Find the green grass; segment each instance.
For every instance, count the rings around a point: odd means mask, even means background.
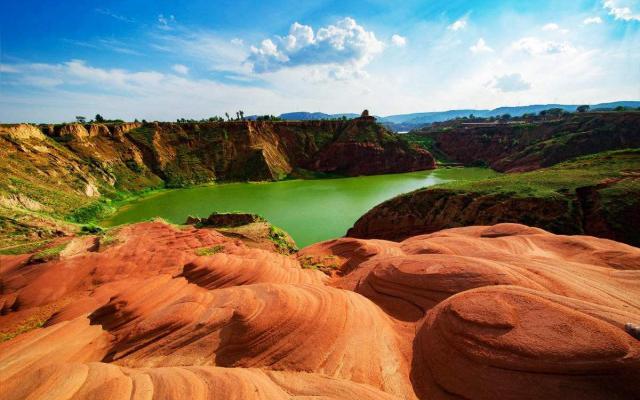
[[[461,192],[472,192],[486,194],[504,194],[517,197],[560,198],[565,197],[567,193],[573,193],[577,188],[596,185],[605,180],[623,177],[625,172],[632,171],[640,171],[640,149],[630,149],[600,153],[579,158],[556,165],[552,167],[524,173],[505,174],[495,178],[477,181],[460,181],[434,186],[433,189],[448,189]],[[623,192],[636,191],[640,190],[640,184],[639,179],[626,181],[624,188],[620,188]]]
[[[23,333],[29,332],[34,329],[43,327],[46,320],[42,320],[35,318],[33,318],[28,320],[23,324],[19,326],[14,330],[10,332],[0,332],[0,343],[7,341]]]
[[[224,251],[226,246],[222,245],[216,245],[216,246],[204,248],[196,249],[195,251],[196,255],[201,256],[208,256],[216,254]]]
[[[287,233],[281,229],[273,225],[270,225],[269,230],[269,240],[271,240],[279,251],[285,253],[294,253],[298,251],[298,249],[290,243]]]
[[[31,259],[32,262],[45,262],[50,261],[59,257],[60,253],[67,247],[67,242],[63,244],[48,248],[37,253],[32,256]]]
[[[43,241],[28,243],[0,249],[0,255],[16,255],[28,253],[31,253],[45,245],[50,241],[48,240]]]
[[[335,255],[321,256],[313,256],[309,255],[298,259],[300,264],[303,269],[318,270],[330,276],[332,272],[338,269],[337,258]]]
[[[114,246],[122,241],[118,238],[118,229],[114,228],[106,231],[103,235],[99,237],[99,250],[102,251],[111,246]]]
[[[433,155],[437,162],[442,163],[447,163],[451,161],[447,157],[437,146],[434,138],[423,134],[408,133],[402,135],[401,138],[406,142],[424,149],[428,151]]]

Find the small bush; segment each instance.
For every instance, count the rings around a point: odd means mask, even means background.
[[[81,229],[81,232],[85,234],[99,234],[104,232],[103,228],[97,225],[93,224],[86,224],[88,225],[83,225]]]

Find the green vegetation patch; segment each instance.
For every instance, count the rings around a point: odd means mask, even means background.
[[[118,236],[119,229],[110,229],[103,234],[99,239],[99,251],[103,251],[109,247],[110,247],[118,244],[122,242]]]
[[[269,230],[269,238],[275,245],[278,251],[285,253],[294,253],[298,251],[297,247],[292,244],[287,233],[283,230],[273,225],[270,225]]]
[[[225,250],[225,246],[223,245],[216,245],[216,246],[197,249],[195,251],[196,255],[201,256],[208,256],[223,252]]]
[[[68,243],[65,243],[60,245],[54,246],[41,251],[33,255],[30,260],[31,262],[38,263],[47,262],[59,258],[60,254],[66,247]]]
[[[46,320],[40,319],[34,317],[28,320],[24,323],[12,331],[8,332],[0,332],[0,343],[7,341],[23,333],[29,332],[34,329],[43,327]]]
[[[333,255],[323,256],[318,256],[309,255],[302,257],[298,260],[302,268],[305,269],[318,270],[328,275],[330,275],[335,271],[339,269],[338,260],[337,256]]]
[[[433,137],[424,134],[410,133],[403,134],[400,136],[402,140],[410,144],[426,150],[430,152],[434,157],[438,163],[449,163],[450,161],[444,152],[441,151],[438,147],[436,141]]]
[[[442,184],[433,188],[448,189],[461,192],[473,192],[485,194],[504,194],[517,197],[565,198],[567,194],[573,194],[577,188],[597,185],[609,179],[625,178],[625,171],[640,171],[640,149],[629,149],[600,153],[582,157],[556,165],[552,167],[524,173],[505,174],[495,178],[477,181],[460,181]],[[640,184],[636,178],[628,182],[625,191],[636,190],[640,189]]]
[[[22,254],[31,253],[42,247],[50,241],[46,240],[48,241],[43,241],[23,244],[5,248],[0,249],[0,255],[17,255]]]

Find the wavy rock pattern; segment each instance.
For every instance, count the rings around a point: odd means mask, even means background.
[[[553,235],[542,230],[514,224],[452,229],[396,242],[344,238],[309,246],[296,258],[247,247],[212,230],[174,227],[156,221],[126,227],[96,247],[87,238],[76,242],[58,261],[30,265],[28,257],[3,258],[0,327],[6,330],[21,320],[45,316],[45,325],[0,344],[0,386],[6,399],[212,399],[288,399],[292,398],[365,399],[631,399],[640,394],[640,342],[624,331],[625,323],[640,321],[640,249],[607,240]],[[297,259],[330,257],[338,266],[333,277],[301,267]],[[201,257],[196,250],[215,246],[218,253]]]

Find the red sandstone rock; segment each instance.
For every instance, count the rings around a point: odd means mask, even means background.
[[[399,399],[631,399],[640,391],[640,342],[625,331],[625,324],[640,322],[640,248],[585,236],[557,236],[539,229],[513,224],[450,229],[397,242],[344,238],[309,246],[298,257],[249,248],[210,229],[178,228],[155,221],[124,227],[105,245],[94,246],[89,238],[75,242],[59,260],[30,265],[27,256],[3,257],[0,329],[5,332],[32,318],[46,318],[46,324],[0,344],[0,385],[3,399],[43,398],[60,399],[266,398]],[[338,268],[332,279],[315,270],[302,269],[297,260],[308,256],[334,259]],[[222,252],[200,257],[197,249],[221,245]]]

